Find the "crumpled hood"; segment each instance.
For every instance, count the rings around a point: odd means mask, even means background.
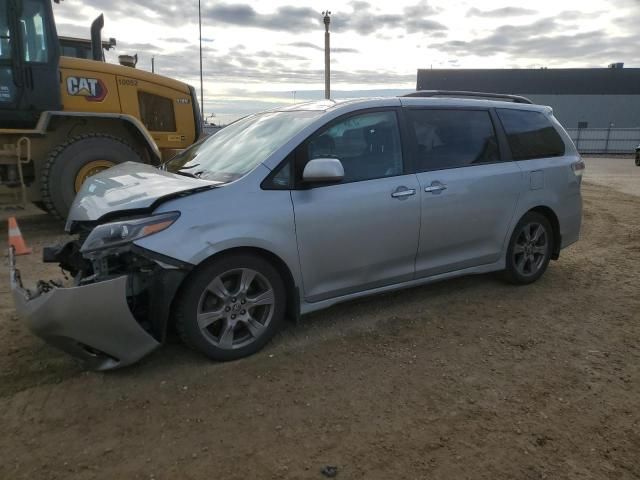
[[[109,213],[120,211],[142,210],[148,209],[162,199],[169,198],[181,193],[192,192],[214,188],[222,183],[183,176],[165,171],[149,165],[133,162],[126,162],[99,173],[87,179],[76,196],[70,209],[67,221],[67,231],[73,222],[94,221]]]

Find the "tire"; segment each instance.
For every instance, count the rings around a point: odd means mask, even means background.
[[[282,326],[285,318],[286,294],[284,284],[277,270],[269,262],[258,256],[238,254],[232,254],[218,259],[204,265],[196,271],[179,294],[173,312],[178,333],[185,344],[213,360],[220,361],[230,361],[251,355],[262,349]],[[242,281],[252,278],[245,289]]]
[[[640,166],[640,154],[636,154],[635,160],[635,164],[636,166]]]
[[[511,236],[507,252],[505,274],[506,280],[513,284],[522,285],[533,283],[543,275],[549,263],[554,247],[554,237],[551,225],[545,216],[536,212],[529,212],[520,219]]]
[[[134,148],[119,138],[104,134],[84,134],[72,138],[55,148],[50,154],[43,166],[41,180],[41,198],[47,211],[59,218],[65,219],[76,194],[76,182],[78,175],[93,165],[100,169],[127,161],[142,162],[141,156],[136,152]]]

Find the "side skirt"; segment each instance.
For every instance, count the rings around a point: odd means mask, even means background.
[[[376,288],[334,298],[311,303],[301,300],[300,310],[302,315],[324,309],[336,304],[367,296],[399,290],[418,286],[467,275],[483,274],[503,270],[506,266],[503,258],[500,261],[490,264],[467,268],[465,269],[412,280],[396,284]]]

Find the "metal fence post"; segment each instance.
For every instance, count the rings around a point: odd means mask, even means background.
[[[581,134],[581,128],[578,128],[576,140],[575,147],[576,145],[576,150],[580,151],[579,145]]]
[[[613,125],[613,123],[610,123],[607,132],[606,140],[605,144],[604,153],[608,153],[611,130]]]

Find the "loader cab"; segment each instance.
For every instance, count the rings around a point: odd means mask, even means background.
[[[59,60],[59,44],[50,0],[0,0],[0,128],[33,128],[37,122],[41,112],[48,110],[61,110],[61,103],[58,68]]]

